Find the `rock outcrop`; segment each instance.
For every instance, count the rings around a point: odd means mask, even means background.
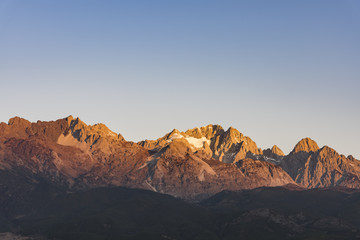
[[[292,152],[292,153],[307,152],[305,153],[316,152],[318,149],[319,151],[319,148],[316,142],[310,138],[303,138],[302,140],[297,143]]]
[[[280,166],[299,184],[304,187],[309,188],[330,187],[339,186],[351,188],[360,188],[360,162],[352,157],[347,158],[344,156],[339,154],[333,149],[327,146],[323,146],[320,150],[316,142],[308,138],[301,140],[295,147],[293,151],[281,161]]]
[[[214,159],[219,160],[225,163],[232,163],[238,160],[246,158],[248,156],[257,155],[261,155],[262,151],[253,140],[239,132],[237,129],[230,127],[226,132],[220,125],[209,125],[204,127],[191,129],[185,132],[181,132],[175,129],[163,137],[156,140],[144,140],[138,144],[144,147],[156,151],[166,146],[175,139],[184,138],[192,147],[193,151],[204,151]]]
[[[271,149],[267,149],[263,150],[263,155],[267,156],[268,157],[276,158],[280,158],[286,155],[283,152],[278,146],[274,145]]]

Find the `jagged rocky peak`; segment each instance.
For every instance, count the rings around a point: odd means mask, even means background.
[[[230,163],[250,156],[257,155],[262,155],[262,150],[258,148],[255,142],[249,137],[245,136],[236,129],[231,126],[227,131],[217,137],[212,143],[211,147],[214,153],[213,157],[223,162]]]
[[[69,124],[70,129],[73,131],[84,129],[86,129],[88,127],[87,124],[86,124],[77,117],[78,118],[73,119],[69,118],[70,119],[66,118],[65,118]],[[69,121],[70,120],[72,121]]]
[[[190,129],[184,132],[181,132],[175,129],[163,137],[156,140],[146,140],[138,143],[142,146],[149,149],[158,151],[167,146],[173,141],[180,139],[186,141],[194,152],[202,151],[205,155],[224,162],[229,163],[233,162],[237,160],[246,158],[248,154],[257,155],[262,155],[262,150],[258,148],[255,142],[248,137],[241,133],[236,129],[232,127],[225,131],[220,125],[207,125],[207,126]]]
[[[8,124],[6,124],[4,123],[0,129],[0,134],[4,136],[8,135],[8,136],[25,138],[28,137],[28,132],[27,134],[26,130],[31,127],[31,122],[23,118],[18,117],[14,117],[9,119]]]
[[[227,131],[231,140],[235,143],[237,143],[241,141],[243,139],[244,135],[245,134],[240,133],[236,128],[230,127],[229,128]]]
[[[336,186],[340,186],[350,188],[360,188],[360,162],[351,159],[339,154],[333,149],[327,146],[325,146],[315,151],[310,151],[306,154],[291,154],[284,158],[281,165],[297,183],[307,188],[329,187]],[[317,145],[312,148],[316,149]]]
[[[237,143],[241,142],[244,138],[244,135],[237,130],[236,128],[230,127],[229,128],[225,133],[225,138],[232,143]]]
[[[31,125],[31,122],[23,118],[16,116],[17,117],[10,118],[8,122],[8,125],[14,125],[28,127]]]
[[[337,153],[336,150],[333,149],[327,146],[325,146],[320,149],[319,149],[318,153],[321,158],[326,158],[335,156],[339,156],[341,155]],[[345,156],[341,156],[344,158],[345,158]]]
[[[264,155],[272,155],[281,156],[285,156],[285,155],[281,149],[276,145],[274,145],[271,149],[267,149],[263,151]]]
[[[221,134],[225,131],[224,130],[220,125],[215,125],[209,124],[211,125],[204,126],[200,128],[199,127],[187,130],[185,133],[187,135],[192,137],[199,138],[206,137],[204,138],[210,139],[217,135]]]
[[[351,155],[348,155],[347,158],[348,159],[351,161],[356,161],[358,160]]]
[[[274,159],[275,160],[281,160],[285,155],[281,149],[275,145],[270,149],[270,148],[263,150],[263,155],[269,158],[271,158],[270,160]]]
[[[69,127],[71,124],[71,123],[74,119],[72,115],[70,115],[64,119],[67,121]]]
[[[310,138],[304,138],[298,142],[294,148],[292,152],[292,153],[305,152],[315,152],[320,149],[319,148],[319,147],[315,141]]]
[[[181,136],[181,132],[177,129],[174,129],[164,137],[167,139],[178,138],[182,137]]]
[[[104,124],[100,123],[92,125],[88,125],[82,121],[78,118],[74,118],[71,116],[65,118],[57,121],[62,121],[62,124],[66,124],[66,129],[61,132],[56,139],[56,143],[65,146],[69,146],[78,148],[87,153],[94,152],[101,152],[107,154],[115,152],[117,147],[126,142],[122,135],[116,133],[112,131]]]
[[[124,139],[121,134],[118,134],[112,131],[104,124],[100,123],[92,125],[88,125],[86,124],[77,117],[77,118],[74,119],[71,115],[63,119],[68,123],[68,124],[72,137],[73,137],[79,141],[82,142],[86,141],[92,143],[100,138],[110,138],[116,140],[124,140]],[[64,136],[68,134],[69,133],[64,132]]]
[[[241,133],[236,129],[232,127],[230,127],[227,131],[223,132],[219,135],[217,135],[213,142],[212,147],[216,157],[218,156],[221,161],[221,156],[225,154],[226,151],[227,153],[230,149],[235,150],[235,145],[241,142],[245,138],[243,134]]]
[[[276,145],[274,145],[271,149],[271,151],[272,153],[280,156],[284,156],[285,155],[281,149]]]
[[[186,132],[181,132],[176,129],[174,129],[163,137],[156,140],[145,140],[138,143],[140,145],[148,149],[158,150],[169,145],[173,141],[178,139],[182,139],[188,142],[194,151],[201,149],[205,149],[209,147],[211,143],[211,139],[216,136],[223,132],[222,126],[217,125],[210,125],[203,127],[199,128],[199,127],[187,130]]]
[[[35,124],[23,118],[17,117],[13,118],[9,119],[8,124],[2,123],[0,125],[0,135],[7,137],[13,137],[25,139],[31,136],[35,135],[48,140],[52,141],[56,141],[57,137],[68,127],[62,118],[56,121],[37,121]]]

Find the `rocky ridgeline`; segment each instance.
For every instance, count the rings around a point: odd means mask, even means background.
[[[275,144],[271,149],[261,150],[253,140],[231,127],[225,131],[220,125],[210,125],[181,132],[175,129],[158,140],[146,140],[138,143],[128,142],[119,134],[114,133],[103,124],[87,125],[78,118],[69,117],[55,121],[33,123],[18,117],[10,119],[8,123],[0,123],[0,174],[9,174],[25,176],[31,181],[47,181],[57,186],[71,191],[104,186],[121,186],[146,189],[187,199],[201,199],[224,190],[233,190],[250,189],[265,186],[279,186],[298,183],[299,187],[311,188],[339,186],[353,188],[360,188],[360,166],[357,159],[340,155],[334,150],[326,146],[320,149],[315,141],[308,138],[302,139],[287,157]]]

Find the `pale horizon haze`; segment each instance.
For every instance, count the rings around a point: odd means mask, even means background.
[[[360,158],[360,1],[350,0],[338,1],[334,0],[292,1],[283,0],[221,1],[142,1],[48,1],[2,0],[0,4],[0,81],[1,85],[0,104],[0,122],[7,122],[10,117],[19,116],[34,122],[54,120],[72,115],[79,118],[88,124],[103,123],[115,132],[120,133],[128,140],[135,141],[159,138],[175,128],[181,131],[210,124],[221,124],[225,130],[231,126],[248,136],[264,149],[277,144],[287,155],[301,138],[309,137],[316,141],[320,147],[328,145],[342,154]]]

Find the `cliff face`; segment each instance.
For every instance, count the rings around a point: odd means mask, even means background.
[[[138,161],[142,161],[149,155],[148,151],[133,143],[125,141],[122,136],[111,132],[105,125],[99,124],[92,126],[88,126],[79,119],[74,119],[71,117],[50,122],[43,122],[31,123],[23,119],[18,118],[10,119],[9,124],[1,124],[0,133],[1,138],[0,145],[0,167],[3,169],[8,169],[25,171],[39,177],[48,178],[52,181],[58,184],[69,187],[78,187],[101,183],[103,179],[111,177],[106,172],[125,172],[132,168]],[[97,173],[100,174],[87,182],[87,176]],[[116,167],[121,166],[121,170]]]
[[[329,187],[336,186],[341,186],[351,188],[360,188],[360,162],[352,157],[347,158],[344,156],[339,154],[333,149],[327,146],[323,146],[320,150],[316,142],[308,138],[301,140],[290,154],[283,159],[280,165],[298,184],[307,188]]]

